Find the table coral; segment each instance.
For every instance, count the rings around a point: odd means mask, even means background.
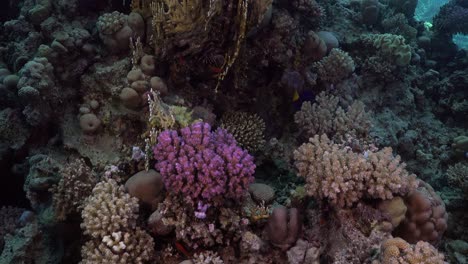
[[[154,156],[157,161],[155,168],[161,173],[168,192],[178,194],[184,197],[186,201],[193,205],[200,201],[208,204],[217,205],[227,198],[239,199],[247,189],[249,184],[253,181],[253,175],[255,168],[253,157],[239,147],[232,135],[222,128],[212,132],[210,124],[199,122],[182,129],[178,132],[173,130],[163,131],[158,137],[158,142],[154,149]]]

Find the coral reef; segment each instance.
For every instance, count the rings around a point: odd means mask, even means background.
[[[466,263],[468,232],[466,184],[468,85],[468,56],[460,35],[466,33],[468,4],[466,0],[439,1],[393,0],[235,0],[144,0],[118,1],[64,0],[17,0],[0,4],[0,166],[6,187],[1,191],[0,263],[49,264],[72,263],[193,263],[324,263],[347,264],[378,263],[445,263],[444,254],[451,263]]]

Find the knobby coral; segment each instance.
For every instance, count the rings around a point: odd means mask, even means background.
[[[252,155],[238,146],[233,136],[223,129],[218,129],[212,133],[210,124],[199,122],[182,129],[178,132],[173,130],[166,130],[159,135],[157,144],[154,148],[154,156],[157,161],[155,168],[162,174],[167,191],[182,196],[192,205],[202,202],[206,204],[219,205],[226,198],[240,199],[253,179],[255,168]]]
[[[82,212],[83,222],[81,226],[84,230],[84,234],[91,236],[91,238],[82,248],[82,264],[105,263],[105,264],[118,263],[133,263],[137,264],[144,263],[152,258],[154,249],[154,241],[147,233],[139,228],[136,224],[136,220],[138,216],[138,199],[131,196],[125,192],[123,186],[119,186],[115,180],[111,179],[106,179],[95,186],[90,197],[86,200],[86,204]]]
[[[295,164],[299,175],[305,178],[306,182],[305,187],[309,195],[320,199],[324,199],[336,206],[341,207],[349,207],[362,198],[380,199],[384,200],[393,198],[395,194],[404,195],[417,186],[417,181],[415,175],[410,174],[404,169],[405,165],[400,162],[400,156],[393,157],[392,148],[385,148],[376,152],[367,151],[363,153],[355,153],[350,150],[332,142],[326,135],[318,136],[317,134],[306,143],[299,147],[294,153]]]

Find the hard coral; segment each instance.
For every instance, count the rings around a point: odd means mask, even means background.
[[[305,178],[306,182],[305,186],[308,194],[319,199],[324,199],[336,206],[341,207],[349,207],[358,201],[363,198],[380,199],[384,200],[393,198],[395,194],[404,195],[416,187],[417,182],[414,175],[410,175],[404,168],[404,164],[400,163],[400,156],[394,157],[391,148],[385,148],[377,152],[355,153],[348,149],[335,144],[325,135],[317,136],[310,138],[310,143],[306,143],[299,147],[294,153],[295,164],[299,175]]]
[[[322,81],[334,84],[336,84],[345,79],[355,70],[355,65],[353,59],[345,52],[337,48],[331,50],[330,54],[318,62],[314,63],[314,66],[316,69],[319,77]]]
[[[265,122],[256,114],[252,114],[245,112],[231,112],[224,115],[221,121],[221,127],[225,129],[234,136],[235,139],[241,147],[245,148],[247,151],[252,152],[258,151],[265,143],[264,137],[265,127]]]
[[[406,264],[445,264],[444,258],[443,254],[438,252],[433,246],[426,242],[420,241],[414,245],[408,244],[405,240],[398,238],[391,238],[387,240],[382,244],[381,249],[381,253],[380,260],[376,263],[387,264],[399,263]]]
[[[84,234],[89,235],[92,237],[82,248],[82,264],[88,264],[101,263],[106,264],[117,263],[121,264],[132,263],[139,264],[145,263],[153,257],[154,247],[154,241],[147,233],[136,226],[136,220],[138,216],[138,199],[131,196],[125,192],[123,186],[119,186],[115,180],[111,179],[107,179],[102,182],[98,183],[93,190],[92,195],[86,200],[86,204],[82,212],[83,222],[81,226],[84,230]]]
[[[450,167],[449,167],[446,173],[449,184],[450,185],[455,188],[460,188],[466,197],[468,198],[468,164],[460,162]]]
[[[316,101],[313,105],[309,102],[304,102],[300,110],[294,116],[295,122],[299,127],[299,129],[305,132],[306,136],[311,137],[315,135],[327,134],[330,137],[344,137],[346,133],[355,136],[358,138],[365,138],[369,131],[371,125],[370,118],[367,112],[365,112],[363,103],[359,101],[354,101],[352,105],[348,107],[347,111],[343,110],[338,104],[339,102],[339,98],[332,95],[327,95],[324,91],[317,96]]]
[[[58,184],[50,189],[53,193],[53,201],[56,217],[59,220],[65,220],[70,213],[77,212],[82,209],[84,200],[90,195],[93,188],[97,181],[97,179],[91,170],[82,159],[78,159],[63,168],[60,173],[62,176]]]
[[[253,175],[255,168],[253,157],[239,147],[232,135],[223,129],[219,129],[212,133],[210,124],[199,122],[180,130],[180,135],[177,131],[171,130],[163,131],[158,138],[158,143],[154,148],[154,156],[157,162],[155,167],[161,174],[168,192],[183,196],[186,201],[193,205],[200,201],[208,204],[219,205],[226,198],[240,199],[248,186],[253,180]]]
[[[411,243],[415,243],[418,241],[426,241],[435,244],[439,243],[443,234],[447,228],[448,215],[445,208],[445,205],[439,196],[434,191],[431,186],[421,181],[419,188],[409,193],[405,199],[405,203],[408,209],[405,218],[395,231],[395,234]]]
[[[284,207],[278,207],[274,209],[272,214],[268,220],[267,231],[269,238],[270,242],[275,246],[284,250],[289,248],[294,245],[299,237],[302,230],[302,216],[297,208],[293,208],[289,209]]]

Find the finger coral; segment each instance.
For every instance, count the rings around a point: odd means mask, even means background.
[[[225,129],[232,134],[240,146],[250,152],[254,152],[258,150],[263,146],[265,142],[264,137],[265,127],[265,123],[258,115],[245,112],[231,112],[224,115],[221,122],[221,127]]]
[[[178,132],[173,130],[163,131],[158,137],[158,142],[154,149],[154,156],[157,161],[155,167],[162,174],[167,192],[181,195],[188,202],[193,205],[202,202],[206,204],[219,205],[226,198],[240,199],[252,181],[255,168],[253,157],[237,145],[233,136],[223,129],[219,129],[212,133],[210,124],[199,122],[182,129]]]
[[[306,182],[305,187],[309,195],[319,199],[324,199],[336,206],[341,207],[349,207],[362,198],[381,199],[385,200],[393,198],[395,194],[404,195],[416,187],[417,182],[415,175],[411,175],[404,169],[405,165],[400,162],[400,156],[393,157],[392,148],[385,148],[376,152],[355,153],[348,149],[335,144],[325,135],[320,136],[316,135],[306,143],[299,147],[294,153],[295,165],[300,176],[305,178]]]
[[[145,263],[153,257],[154,245],[154,241],[147,233],[136,226],[136,220],[138,216],[138,199],[131,196],[125,192],[123,186],[119,186],[115,180],[111,179],[106,179],[95,186],[90,197],[86,200],[86,204],[82,212],[83,222],[81,226],[84,230],[84,234],[88,235],[92,237],[82,248],[82,264],[105,263],[134,263],[136,264]]]

